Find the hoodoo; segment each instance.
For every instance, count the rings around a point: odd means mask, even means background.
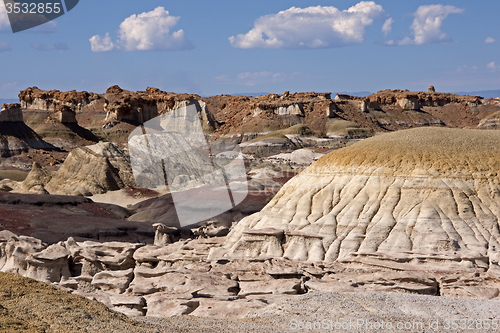
[[[500,234],[499,229],[500,207],[500,132],[438,128],[419,128],[375,136],[326,155],[287,183],[262,211],[245,218],[236,225],[228,236],[224,249],[215,249],[210,256],[247,257],[282,257],[302,261],[349,262],[393,268],[410,266],[446,269],[481,269],[500,273]]]

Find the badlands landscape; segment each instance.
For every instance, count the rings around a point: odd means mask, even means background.
[[[372,332],[374,323],[385,322],[384,332],[445,332],[447,320],[462,319],[492,323],[500,321],[500,100],[436,92],[432,86],[425,91],[384,90],[365,97],[308,92],[275,94],[254,97],[222,95],[209,97],[165,92],[155,88],[133,92],[112,85],[105,93],[46,91],[33,87],[19,92],[19,103],[3,105],[0,114],[0,329],[9,332],[280,332],[336,330],[355,320],[357,332]],[[145,124],[185,108],[194,109],[211,153],[204,157],[195,148],[172,162],[156,166],[136,170],[131,143],[137,130],[149,140],[155,136]],[[187,184],[183,190],[198,203],[212,199],[197,195],[198,184],[189,175],[200,171],[205,158],[230,162],[236,155],[244,167],[244,177],[227,184],[234,205],[223,212],[194,224],[185,225],[176,208],[177,184]],[[183,133],[195,121],[186,115],[171,132]],[[175,147],[164,146],[165,152],[181,148],[189,139]],[[225,170],[214,162],[211,168]]]

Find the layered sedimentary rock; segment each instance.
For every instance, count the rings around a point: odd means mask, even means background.
[[[98,300],[116,311],[135,316],[168,317],[179,315],[190,315],[208,317],[241,318],[251,311],[309,292],[317,295],[326,292],[384,291],[426,295],[494,299],[499,299],[500,278],[488,272],[477,271],[461,272],[446,269],[418,271],[400,271],[377,267],[361,267],[337,263],[311,263],[281,258],[261,260],[231,259],[207,260],[208,250],[220,248],[222,237],[190,239],[165,244],[149,245],[135,243],[113,242],[76,241],[72,238],[48,245],[33,237],[20,236],[4,230],[0,234],[0,271],[15,273],[48,283],[79,295]],[[277,235],[272,230],[256,234]]]
[[[21,107],[21,105],[16,103],[11,103],[13,104],[3,104],[0,113],[0,122],[23,122],[23,117]]]
[[[39,164],[35,162],[33,162],[32,168],[30,172],[26,178],[18,187],[13,190],[16,192],[22,193],[43,194],[48,194],[44,187],[52,178],[52,174],[46,169]]]
[[[341,119],[334,119],[328,123],[327,128],[327,136],[334,137],[357,138],[364,138],[369,137],[374,135],[376,133],[370,128],[362,128],[356,123],[348,121]]]
[[[54,175],[50,181],[46,184],[45,188],[50,194],[81,195],[86,196],[104,193],[111,190],[116,190],[128,186],[132,186],[135,184],[128,156],[114,145],[110,143],[101,142],[94,145],[75,149],[70,153],[59,170]]]
[[[68,123],[77,123],[76,116],[76,112],[69,107],[67,106],[60,106],[62,107],[57,107],[56,110],[55,114],[56,118],[59,122],[67,124]]]
[[[481,269],[498,274],[500,270],[500,233],[499,229],[500,207],[500,147],[498,143],[500,132],[431,128],[423,128],[396,132],[374,137],[328,154],[287,183],[263,210],[240,221],[228,236],[224,251],[218,250],[213,253],[214,257],[224,255],[231,257],[283,257],[295,260],[335,262],[354,262],[403,269],[407,267],[434,267],[461,269]]]
[[[41,90],[37,87],[31,87],[19,93],[19,99],[21,103],[21,107],[25,109],[34,109],[50,111],[56,111],[57,107],[66,106],[70,108],[74,111],[79,111],[85,106],[90,104],[100,99],[101,97],[94,93],[90,93],[85,91],[81,92],[77,92],[74,90],[66,92],[62,92],[58,90],[53,90],[47,91]]]
[[[498,111],[494,113],[485,118],[478,124],[477,128],[480,129],[485,129],[489,130],[494,129],[492,130],[500,129],[500,111]]]
[[[261,113],[265,110],[272,110],[273,113],[280,116],[286,116],[290,115],[295,116],[304,116],[304,113],[302,104],[298,103],[297,104],[293,104],[280,106],[268,105],[260,105],[254,110],[254,114],[257,115]]]
[[[406,90],[405,91],[397,89],[395,90],[388,90],[380,91],[375,94],[370,95],[366,98],[371,102],[376,102],[382,105],[386,105],[397,104],[407,110],[414,110],[418,106],[432,106],[437,107],[452,103],[462,103],[472,105],[480,105],[483,99],[478,96],[472,96],[458,95],[446,93],[437,93],[433,91],[421,92],[413,92]]]
[[[54,243],[72,237],[79,241],[88,240],[117,240],[128,242],[152,243],[154,239],[154,231],[149,224],[125,220],[131,213],[125,208],[110,204],[92,202],[90,198],[61,195],[5,193],[0,191],[0,202],[1,230],[5,229],[28,236],[35,237],[47,243]]]
[[[162,114],[190,105],[195,105],[204,130],[211,133],[218,125],[208,110],[205,101],[204,103],[198,95],[192,95],[168,93],[155,88],[148,87],[146,91],[132,92],[121,89],[119,86],[114,86],[107,89],[105,96],[106,102],[104,105],[104,110],[107,114],[106,118],[109,122],[114,120],[123,121],[130,121],[141,124]]]

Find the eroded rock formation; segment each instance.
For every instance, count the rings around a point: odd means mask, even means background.
[[[231,231],[224,246],[229,257],[281,257],[304,261],[348,262],[389,267],[443,267],[457,269],[481,269],[496,274],[500,274],[500,233],[499,229],[500,207],[500,181],[498,173],[500,162],[499,132],[430,128],[424,128],[397,132],[371,138],[328,154],[287,183],[262,211],[244,219]]]
[[[0,122],[23,122],[23,117],[21,107],[21,105],[16,103],[12,103],[14,104],[3,104],[0,113]]]
[[[101,142],[94,145],[75,149],[70,153],[59,170],[55,173],[51,179],[45,186],[45,190],[52,194],[77,195],[89,196],[90,195],[104,193],[111,190],[116,190],[128,186],[132,186],[135,184],[128,156],[114,145],[110,143]]]
[[[495,299],[499,298],[500,278],[490,272],[446,270],[443,266],[438,270],[415,270],[401,271],[375,267],[360,267],[339,263],[314,263],[281,258],[269,259],[211,259],[207,256],[210,249],[220,249],[223,237],[187,239],[168,244],[150,245],[136,243],[76,241],[72,238],[48,245],[33,237],[20,236],[3,230],[0,234],[0,271],[15,273],[42,281],[76,294],[100,301],[113,310],[132,316],[168,317],[187,314],[205,317],[242,318],[250,312],[298,295],[310,292],[321,292],[386,291],[427,295]],[[279,231],[269,229],[252,232],[255,242],[260,237],[288,236]],[[269,247],[278,246],[269,241]]]
[[[81,92],[78,92],[74,90],[66,92],[62,92],[58,90],[43,91],[36,87],[31,87],[24,90],[19,93],[19,99],[21,103],[21,107],[27,109],[36,109],[50,111],[56,111],[57,107],[66,106],[70,108],[74,111],[79,111],[83,107],[92,103],[100,99],[99,95],[85,91]]]

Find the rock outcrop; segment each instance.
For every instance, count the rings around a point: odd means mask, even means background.
[[[0,122],[23,122],[23,116],[21,108],[21,105],[16,103],[12,103],[14,104],[3,104],[0,113]]]
[[[355,138],[365,138],[373,136],[376,133],[370,128],[362,128],[356,123],[348,121],[341,119],[334,119],[329,122],[327,126],[327,136],[332,137]]]
[[[19,99],[21,103],[21,107],[25,109],[35,109],[49,111],[57,111],[57,108],[65,106],[69,107],[72,111],[79,111],[84,107],[100,99],[99,95],[85,91],[81,92],[78,92],[74,90],[66,92],[62,92],[58,90],[43,91],[36,87],[31,87],[24,90],[19,93]]]
[[[328,154],[287,183],[263,210],[240,221],[228,236],[225,246],[228,257],[283,257],[295,260],[358,263],[369,266],[374,265],[391,268],[420,267],[472,270],[478,269],[496,274],[500,274],[500,233],[499,229],[500,205],[499,169],[500,165],[500,133],[491,131],[423,128],[392,133],[374,137]]]
[[[495,130],[500,129],[500,111],[498,111],[494,113],[481,120],[477,127],[479,129],[491,130]]]
[[[146,91],[131,92],[122,89],[118,86],[109,87],[104,96],[106,100],[104,106],[104,110],[107,114],[106,119],[109,122],[116,121],[131,121],[135,123],[142,124],[162,114],[190,105],[195,105],[204,131],[209,132],[213,132],[218,125],[208,110],[206,103],[202,101],[200,97],[196,95],[176,94],[164,92],[156,88],[147,87]]]
[[[224,237],[186,239],[171,243],[157,245],[117,242],[77,242],[73,238],[48,245],[33,237],[20,236],[3,230],[0,234],[0,271],[17,273],[55,286],[79,295],[98,300],[114,310],[132,316],[167,317],[186,315],[235,319],[284,300],[294,301],[291,297],[299,299],[301,294],[319,295],[328,292],[385,291],[424,295],[462,297],[481,299],[499,299],[500,278],[496,275],[479,271],[460,272],[445,269],[400,271],[377,267],[361,267],[338,263],[312,263],[280,258],[260,260],[256,259],[212,259],[207,256],[210,249],[220,249]],[[249,232],[258,243],[260,237],[287,237],[280,231],[269,229]],[[269,243],[269,252],[273,245]]]
[[[443,106],[450,103],[460,103],[472,105],[480,105],[483,99],[478,96],[474,96],[458,95],[446,93],[437,93],[433,91],[421,92],[413,92],[406,90],[405,91],[397,89],[395,90],[384,90],[368,96],[367,99],[371,102],[376,102],[382,105],[390,105],[399,104],[403,109],[410,110],[415,109],[416,106],[423,106],[436,107]]]
[[[87,196],[104,193],[111,190],[117,190],[124,187],[135,185],[129,159],[126,154],[111,143],[100,142],[94,145],[75,149],[70,153],[60,168],[46,185],[45,190],[52,194],[77,195]]]
[[[302,104],[298,103],[296,104],[295,104],[279,106],[271,104],[269,105],[264,105],[260,104],[254,111],[254,115],[257,115],[267,110],[271,110],[274,114],[281,116],[304,116],[304,113]]]
[[[25,180],[18,187],[14,189],[14,192],[22,193],[43,194],[48,194],[44,187],[48,184],[52,177],[52,174],[45,168],[36,162],[33,162],[32,168]]]
[[[77,123],[76,116],[76,112],[69,107],[65,105],[56,108],[55,116],[58,121],[64,124],[73,123]]]

